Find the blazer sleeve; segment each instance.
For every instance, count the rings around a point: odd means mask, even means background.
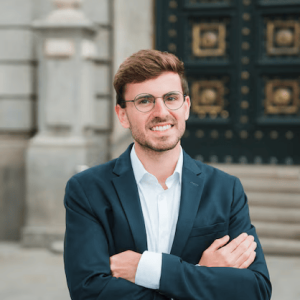
[[[154,299],[154,295],[159,293],[155,291],[141,287],[121,278],[113,278],[111,274],[109,259],[110,257],[107,237],[103,226],[94,215],[88,200],[79,182],[73,176],[67,184],[64,202],[66,210],[66,228],[64,248],[64,260],[66,277],[71,299],[76,300],[93,299],[130,299],[134,300],[143,299]]]
[[[243,232],[247,232],[249,235],[253,235],[257,244],[255,261],[246,269],[242,269],[225,267],[213,267],[195,266],[184,261],[179,257],[168,254],[163,254],[162,263],[162,270],[159,291],[165,295],[177,299],[194,299],[203,300],[207,299],[216,300],[270,300],[272,287],[271,286],[269,275],[261,245],[254,227],[250,221],[247,199],[239,179],[235,178],[233,188],[233,202],[232,200],[229,228],[229,235],[231,240]]]

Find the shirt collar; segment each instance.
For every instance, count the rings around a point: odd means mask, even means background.
[[[144,167],[143,165],[137,156],[137,155],[135,151],[135,145],[133,145],[130,155],[131,161],[132,166],[135,178],[137,183],[140,183],[145,174],[150,174]],[[183,157],[183,153],[181,145],[180,148],[180,153],[179,158],[176,165],[173,175],[177,173],[179,176],[179,182],[181,185],[182,177]]]

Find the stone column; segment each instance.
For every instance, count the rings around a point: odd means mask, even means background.
[[[114,68],[113,73],[115,73],[123,61],[132,54],[142,49],[150,49],[154,47],[153,30],[154,26],[153,21],[154,21],[153,10],[154,0],[114,0],[113,16],[114,39],[113,43],[114,47]],[[111,139],[112,143],[111,148],[111,157],[114,158],[118,157],[128,146],[133,140],[130,131],[127,129],[123,129],[115,113],[113,115],[113,131]],[[115,104],[115,99],[113,101]]]
[[[25,153],[29,140],[36,128],[35,119],[35,114],[36,96],[34,83],[36,67],[34,51],[32,51],[32,41],[34,37],[32,31],[29,27],[32,21],[32,17],[33,5],[32,1],[16,0],[0,0],[0,39],[1,43],[0,50],[0,240],[19,240],[24,222],[25,194]]]
[[[65,212],[63,205],[64,190],[67,180],[83,166],[91,166],[101,162],[101,158],[106,148],[95,133],[94,111],[95,93],[94,76],[93,72],[96,48],[94,42],[94,37],[96,29],[93,23],[87,19],[80,9],[81,5],[81,0],[54,0],[56,8],[46,19],[35,21],[33,25],[38,37],[38,58],[39,62],[38,73],[38,133],[29,143],[26,159],[26,183],[27,191],[26,198],[27,214],[22,241],[24,246],[47,247],[55,240],[62,239],[64,234]]]

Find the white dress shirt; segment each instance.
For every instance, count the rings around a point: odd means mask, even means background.
[[[139,262],[135,278],[135,284],[148,288],[158,289],[161,275],[162,253],[170,253],[174,238],[179,211],[181,191],[183,157],[182,148],[174,173],[168,178],[165,183],[168,189],[164,190],[155,176],[146,171],[143,165],[137,156],[133,145],[131,152],[131,161],[135,178],[137,184],[145,225],[146,230],[148,251],[144,252]]]

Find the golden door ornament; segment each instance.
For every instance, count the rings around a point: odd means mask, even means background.
[[[216,139],[219,137],[219,134],[217,130],[212,130],[211,133],[211,138]]]
[[[229,116],[229,112],[225,110],[223,110],[220,114],[223,119],[227,119]]]
[[[243,71],[241,74],[241,78],[244,80],[245,80],[249,79],[250,75],[251,74],[247,71]]]
[[[173,0],[169,2],[170,9],[171,8],[176,9],[178,5],[176,1]]]
[[[202,23],[198,24],[193,24],[192,33],[192,47],[193,55],[198,57],[217,56],[224,56],[226,51],[226,28],[225,24],[219,23]]]
[[[196,3],[203,4],[201,3],[206,4],[208,3],[212,0],[189,0],[189,3],[192,4],[198,4]],[[224,2],[225,3],[229,3],[232,1],[230,0],[214,0],[215,3],[219,3],[218,2],[220,3]]]
[[[213,119],[224,110],[224,92],[225,90],[223,82],[218,80],[202,80],[193,82],[191,89],[192,95],[192,111],[198,114],[199,117],[202,118],[208,113]]]
[[[271,131],[270,134],[270,138],[273,139],[277,139],[278,137],[278,132],[276,131]]]
[[[168,19],[170,23],[176,23],[177,21],[177,16],[175,15],[170,15]]]
[[[250,48],[250,44],[247,42],[243,42],[242,44],[242,48],[241,46],[242,50],[249,50]]]
[[[248,86],[242,86],[241,89],[242,94],[246,95],[247,94],[249,93],[250,89]]]
[[[300,54],[300,43],[299,39],[300,29],[300,25],[297,21],[290,20],[286,21],[267,21],[267,38],[266,49],[268,55],[295,55]]]
[[[261,139],[263,138],[263,132],[258,130],[259,131],[256,131],[254,135],[256,139],[260,140]]]
[[[244,13],[243,16],[243,20],[246,21],[250,21],[251,19],[251,15],[248,13]]]
[[[243,0],[243,4],[246,6],[249,6],[251,4],[251,0]]]
[[[233,132],[231,130],[227,130],[225,133],[226,140],[227,139],[232,139],[233,135]]]
[[[196,137],[199,138],[203,138],[205,136],[205,132],[202,130],[197,130],[196,133]]]
[[[249,107],[249,102],[248,102],[244,100],[241,102],[241,108],[244,109],[248,109]]]
[[[177,48],[176,44],[172,43],[171,42],[168,46],[168,50],[171,52],[175,52]]]
[[[175,29],[171,29],[168,31],[168,35],[171,37],[176,37],[177,35],[177,31]]]
[[[285,135],[288,140],[294,139],[293,138],[294,136],[293,132],[289,131],[288,132],[287,131]]]
[[[266,99],[265,100],[265,114],[294,114],[298,112],[300,104],[299,97],[299,86],[297,80],[281,80],[275,79],[277,80],[271,80],[266,83],[265,90]]]
[[[247,139],[248,137],[248,132],[246,130],[242,130],[240,133],[240,137],[243,139]]]
[[[244,36],[248,36],[250,33],[251,32],[249,28],[245,27],[243,28],[242,29],[242,33]]]
[[[292,46],[295,39],[295,37],[292,31],[293,30],[287,29],[281,29],[276,33],[275,38],[275,40],[278,46],[279,45],[281,47],[290,47]]]

